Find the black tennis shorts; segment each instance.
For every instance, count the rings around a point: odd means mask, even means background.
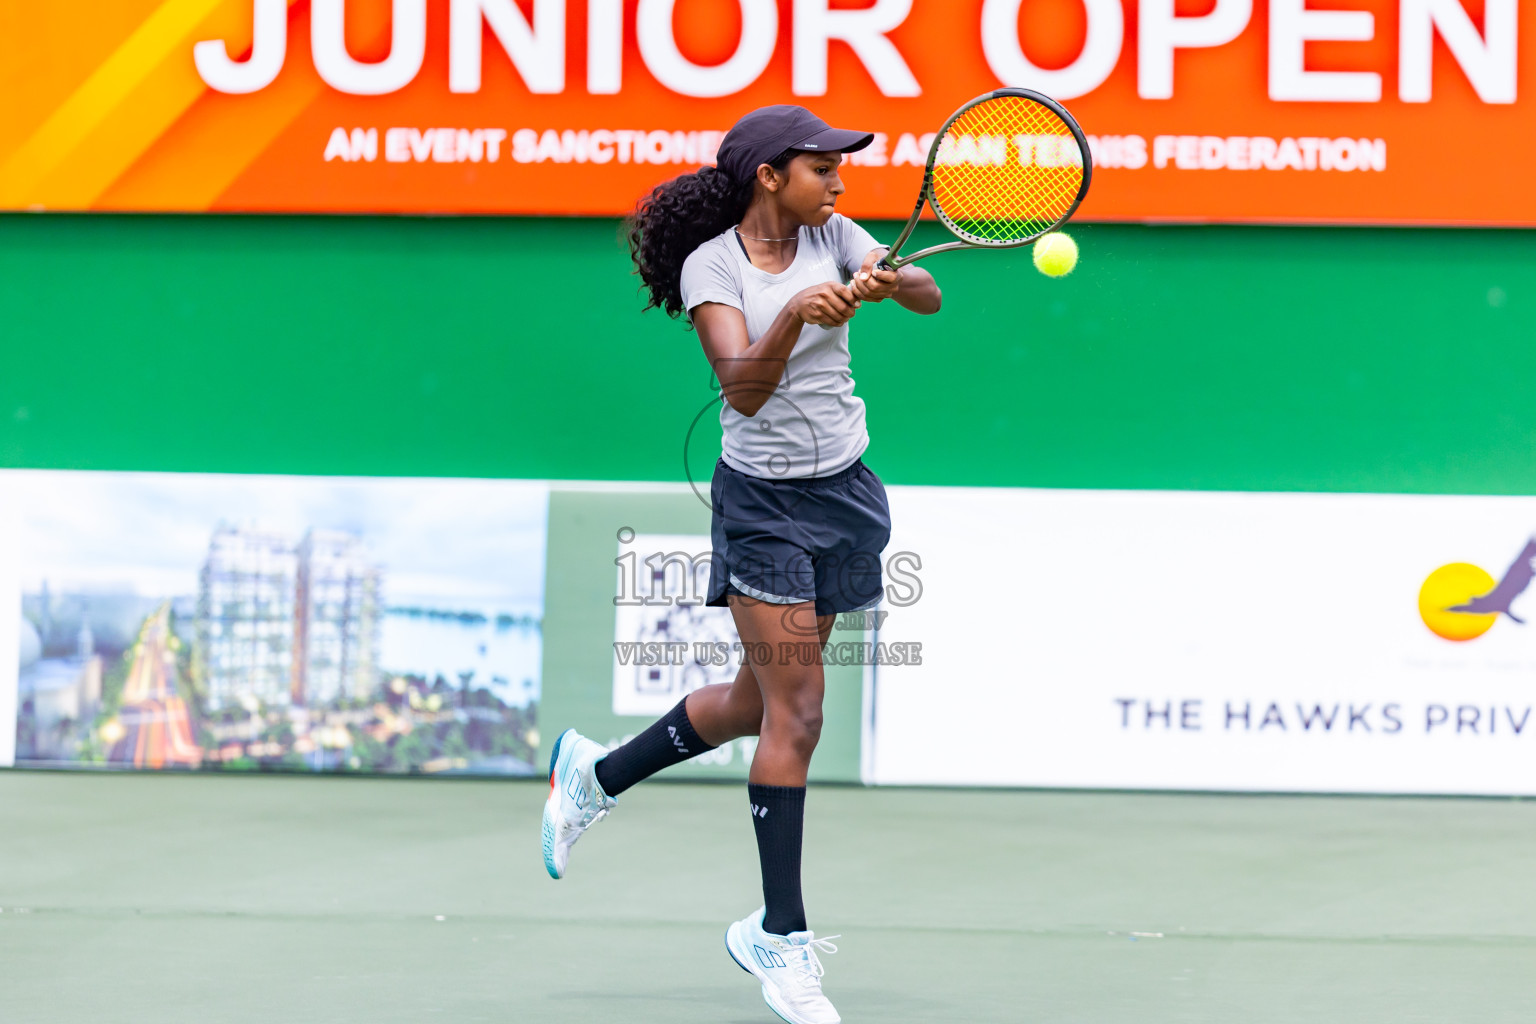
[[[770,481],[734,470],[722,460],[717,463],[712,482],[712,560],[707,605],[724,607],[731,592],[775,604],[814,602],[817,616],[873,609],[883,596],[881,554],[890,539],[891,520],[885,487],[861,459],[831,476]]]

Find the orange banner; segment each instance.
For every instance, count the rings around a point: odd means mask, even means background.
[[[910,211],[932,133],[963,100],[1001,85],[1027,85],[1061,99],[1088,132],[1095,159],[1094,183],[1080,219],[1536,225],[1536,198],[1523,175],[1536,159],[1536,102],[1520,94],[1536,59],[1530,22],[1513,0],[79,0],[67,4],[1,0],[0,208],[79,210],[597,214],[625,213],[652,184],[710,161],[723,131],[747,110],[769,103],[801,102],[837,125],[880,133],[876,145],[852,159],[844,208],[853,215],[903,217]]]

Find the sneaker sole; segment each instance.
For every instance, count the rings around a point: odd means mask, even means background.
[[[542,821],[542,849],[545,868],[552,879],[560,880],[563,876],[556,866],[554,857],[555,835],[555,817],[559,811],[559,792],[557,784],[559,760],[567,738],[575,731],[567,730],[558,737],[550,757],[550,794],[544,807]]]

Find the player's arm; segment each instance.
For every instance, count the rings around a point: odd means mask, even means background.
[[[866,254],[862,268],[854,277],[852,286],[856,294],[864,301],[878,302],[893,297],[898,304],[911,311],[924,315],[929,315],[938,312],[942,304],[942,293],[931,274],[911,264],[898,270],[883,269],[878,265],[887,251],[883,247]]]
[[[800,291],[786,304],[767,331],[754,343],[750,343],[746,322],[742,311],[725,303],[703,302],[690,311],[692,321],[727,402],[742,415],[752,418],[767,402],[782,380],[790,353],[807,323],[826,327],[841,327],[856,313],[861,301],[850,286],[829,282]]]

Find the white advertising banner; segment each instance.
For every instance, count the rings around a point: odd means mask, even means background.
[[[1536,794],[1536,623],[1536,596],[1528,592],[1535,552],[1536,498],[1058,491],[891,487],[894,535],[886,554],[907,551],[920,560],[921,593],[889,593],[879,641],[921,643],[922,665],[877,665],[866,709],[873,745],[866,753],[866,781],[877,783],[1275,791]]]
[[[10,489],[0,490],[0,768],[13,766],[15,758],[16,722],[20,652],[21,601],[17,563],[19,545],[15,510]]]

